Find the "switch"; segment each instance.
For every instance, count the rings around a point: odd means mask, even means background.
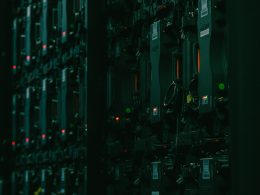
[[[51,9],[48,6],[48,0],[42,0],[42,10],[41,14],[40,31],[41,38],[42,50],[42,55],[46,55],[47,53],[48,37],[48,29],[49,27],[47,26],[51,24],[48,24],[48,17],[52,17],[49,15],[48,14],[48,9]]]
[[[30,140],[31,123],[32,122],[31,117],[31,88],[29,87],[26,88],[25,100],[25,104],[24,121],[25,137],[25,144],[28,148]]]
[[[13,21],[12,37],[12,66],[13,72],[15,75],[17,68],[17,63],[18,61],[17,62],[18,50],[17,46],[18,38],[17,40],[18,34],[18,26],[17,28],[18,22],[16,17]]]
[[[40,127],[41,137],[41,141],[43,144],[46,143],[47,125],[47,114],[51,114],[49,113],[47,113],[47,103],[48,97],[47,84],[47,80],[46,78],[42,80],[42,88],[40,102]]]
[[[32,26],[31,21],[31,14],[32,10],[31,9],[31,5],[28,5],[26,11],[26,17],[25,22],[26,20],[25,27],[25,53],[26,57],[25,61],[25,65],[30,65],[31,61],[31,37],[32,35],[31,30]]]
[[[64,68],[61,73],[61,79],[60,104],[60,119],[61,135],[61,139],[64,140],[66,139],[66,131],[68,128],[68,124],[69,120],[68,115],[68,80],[68,69],[66,68]]]

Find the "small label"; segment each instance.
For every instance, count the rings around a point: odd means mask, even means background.
[[[16,105],[16,97],[17,96],[13,95],[13,105],[14,109]]]
[[[208,159],[204,159],[203,162],[203,168],[202,175],[202,179],[207,180],[208,180],[212,177],[210,175],[210,171],[209,160]]]
[[[41,180],[44,182],[45,182],[45,170],[42,170]]]
[[[209,34],[209,28],[206,29],[202,31],[200,31],[200,37],[203,37]]]
[[[63,69],[62,72],[62,82],[66,82],[66,70],[68,69]]]
[[[47,6],[47,0],[43,0],[42,5],[43,3],[43,12],[45,13],[43,13],[46,17],[48,7]]]
[[[27,170],[25,173],[25,182],[28,183],[29,179],[29,172]]]
[[[118,165],[116,165],[115,170],[115,179],[118,180],[119,180],[120,176],[120,170]]]
[[[207,0],[201,0],[201,18],[207,16],[208,14],[208,9]]]
[[[30,88],[27,88],[26,91],[26,99],[29,99],[30,97]]]
[[[65,193],[65,188],[64,188],[66,176],[65,174],[66,168],[62,168],[61,171],[61,186],[62,184],[61,189],[61,193],[65,194],[63,193]]]
[[[14,19],[13,23],[13,27],[16,31],[17,25],[17,19]]]
[[[30,4],[27,8],[27,17],[30,17],[31,15],[31,8]]]
[[[115,176],[117,179],[120,175],[119,168],[118,164],[115,169]]]
[[[159,191],[153,191],[151,195],[160,195]]]
[[[42,83],[42,91],[46,91],[46,87],[47,79],[44,79]]]
[[[156,40],[158,37],[158,25],[159,21],[157,21],[153,23],[152,28],[152,40]]]
[[[152,164],[152,179],[154,180],[158,180],[159,179],[158,164],[157,162],[153,163]]]
[[[15,182],[16,176],[15,172],[13,172],[12,175],[12,181]]]
[[[63,181],[64,183],[65,179],[65,170],[67,169],[63,168],[62,167],[61,174],[61,181]]]

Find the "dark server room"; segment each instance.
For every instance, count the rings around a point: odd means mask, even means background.
[[[177,195],[260,195],[260,189],[260,121],[260,89],[259,65],[260,40],[259,13],[260,1],[228,0],[0,0],[0,195]]]

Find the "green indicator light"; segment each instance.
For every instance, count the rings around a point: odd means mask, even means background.
[[[131,113],[131,108],[127,107],[129,108],[126,108],[125,112],[127,113]]]
[[[225,84],[223,83],[219,83],[218,87],[219,87],[220,90],[224,90],[225,88]]]

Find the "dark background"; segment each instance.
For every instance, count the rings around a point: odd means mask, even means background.
[[[255,195],[260,194],[259,180],[260,170],[260,158],[258,157],[260,146],[260,128],[259,124],[260,96],[259,60],[260,52],[260,30],[259,25],[260,13],[259,9],[260,3],[258,0],[251,1],[237,0],[227,0],[228,26],[228,57],[231,68],[230,103],[231,101],[231,121],[232,125],[231,134],[231,148],[232,186],[234,195]],[[89,123],[88,151],[89,157],[88,164],[90,172],[88,180],[89,194],[97,195],[104,194],[105,189],[102,185],[103,181],[102,173],[99,171],[99,167],[104,165],[98,160],[102,153],[103,143],[101,138],[104,133],[105,111],[105,86],[103,80],[105,77],[99,75],[105,75],[105,58],[99,56],[105,56],[105,32],[104,0],[89,0],[89,12],[88,16],[89,24],[89,47],[88,60],[89,68],[88,72],[89,76],[89,91],[93,91],[88,97],[89,110],[88,111],[91,123]],[[0,133],[0,141],[3,142],[3,137],[10,137],[10,108],[11,92],[10,59],[11,5],[10,0],[1,0],[0,3]],[[0,174],[3,178],[7,177],[11,168],[11,161],[0,159]],[[10,158],[10,148],[4,143],[0,149],[0,156],[4,156],[6,159]],[[92,64],[99,64],[95,66]]]

